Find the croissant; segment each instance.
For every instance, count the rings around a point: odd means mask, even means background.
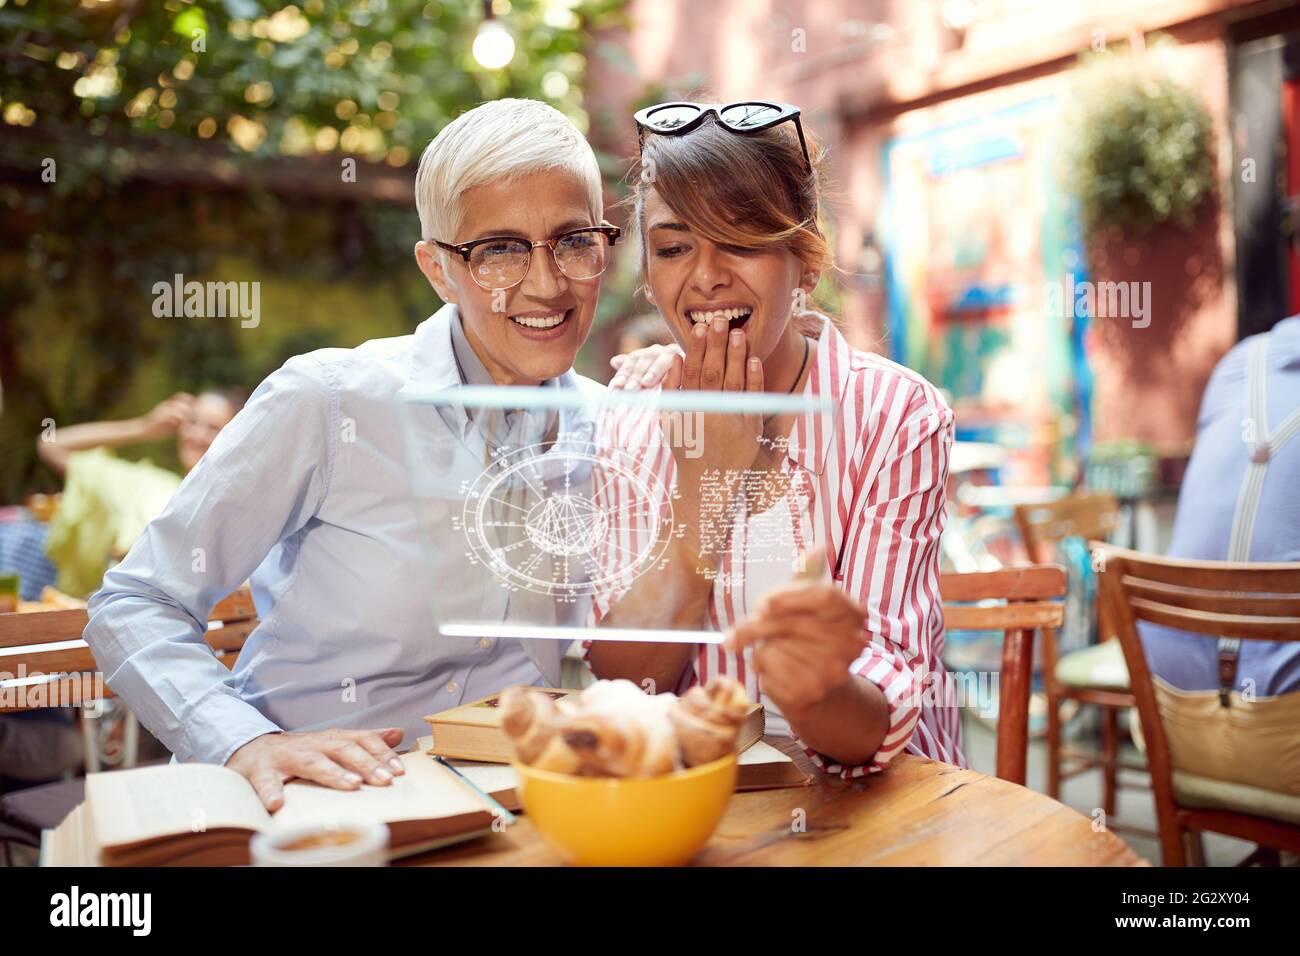
[[[658,697],[646,694],[629,681],[610,681],[596,684],[581,697],[580,706],[566,722],[563,733],[565,742],[579,755],[582,774],[593,776],[642,777],[669,773],[679,767],[677,739],[668,713],[675,699],[669,695]]]
[[[716,760],[734,749],[739,728],[750,705],[742,686],[730,678],[718,677],[706,687],[695,687],[679,700],[673,694],[648,695],[628,680],[598,681],[575,699],[557,701],[533,688],[514,687],[501,694],[503,729],[514,745],[518,760],[537,768],[587,776],[620,777],[654,776]]]
[[[578,773],[581,763],[580,756],[565,741],[561,729],[567,711],[571,709],[565,701],[556,702],[550,695],[524,687],[511,687],[501,694],[499,705],[502,713],[503,728],[513,743],[520,761],[540,769],[563,773]]]
[[[706,686],[695,686],[676,702],[670,713],[670,719],[675,730],[683,764],[687,767],[697,766],[717,759],[734,750],[738,734],[749,707],[749,701],[742,685],[731,678],[720,676],[715,678]]]

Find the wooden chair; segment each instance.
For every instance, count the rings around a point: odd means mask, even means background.
[[[955,630],[1002,631],[1004,635],[999,686],[996,753],[996,776],[1023,786],[1026,782],[1029,706],[1031,694],[1034,633],[1060,627],[1064,619],[1065,604],[1059,600],[1067,593],[1067,577],[1065,569],[1057,565],[1006,568],[988,572],[942,574],[939,589],[944,602],[945,627]]]
[[[44,700],[80,702],[82,707],[96,699],[116,696],[103,682],[92,679],[98,669],[91,650],[81,637],[88,621],[85,609],[72,609],[0,614],[0,672],[51,675],[44,683]],[[74,778],[20,790],[0,797],[0,842],[13,841],[39,847],[40,830],[57,825],[69,809],[81,801],[85,779]],[[243,644],[259,622],[249,589],[241,588],[220,601],[209,616],[210,625],[204,637],[216,657],[229,668],[233,665]],[[36,709],[42,705],[28,706],[29,700],[8,702],[0,698],[0,714]],[[99,768],[91,755],[87,768],[92,772]],[[83,713],[79,715],[84,729],[90,724]]]
[[[1258,814],[1261,795],[1270,796],[1267,806],[1284,809],[1293,820],[1300,820],[1300,797],[1184,773],[1174,764],[1137,626],[1139,620],[1202,635],[1276,641],[1300,640],[1300,563],[1265,563],[1199,562],[1161,558],[1094,542],[1092,546],[1100,570],[1101,594],[1125,654],[1142,727],[1154,795],[1164,865],[1202,864],[1200,833],[1207,831],[1224,834],[1272,848],[1300,853],[1300,824]]]
[[[1103,777],[1102,808],[1112,829],[1148,833],[1114,820],[1119,787],[1147,788],[1121,779],[1118,770],[1146,771],[1143,764],[1122,762],[1119,756],[1119,714],[1135,706],[1122,651],[1099,603],[1096,613],[1098,643],[1061,656],[1058,651],[1055,628],[1044,631],[1043,653],[1044,686],[1047,699],[1047,794],[1059,800],[1062,781],[1100,766]],[[1046,504],[1017,506],[1013,512],[1031,562],[1050,561],[1057,543],[1072,536],[1085,541],[1110,538],[1118,522],[1121,507],[1110,492],[1082,492]],[[1101,723],[1100,746],[1097,753],[1063,747],[1061,712],[1065,700],[1099,708]]]

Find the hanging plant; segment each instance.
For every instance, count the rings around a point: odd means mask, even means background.
[[[1165,73],[1154,53],[1099,54],[1085,64],[1068,113],[1066,176],[1070,190],[1079,198],[1084,226],[1089,235],[1110,226],[1143,231],[1171,220],[1184,228],[1190,227],[1200,204],[1214,189],[1214,171],[1210,147],[1212,120],[1197,95]]]

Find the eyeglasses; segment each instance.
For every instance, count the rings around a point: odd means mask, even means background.
[[[728,104],[708,104],[684,102],[669,102],[648,107],[637,112],[634,117],[638,127],[639,143],[644,146],[643,132],[647,130],[658,135],[684,135],[699,127],[707,115],[714,114],[724,128],[739,135],[749,135],[764,131],[787,121],[794,121],[805,161],[810,173],[813,167],[800,119],[801,110],[793,105],[770,101],[741,101]]]
[[[534,242],[516,237],[487,237],[460,244],[451,244],[436,240],[430,240],[440,248],[460,255],[468,265],[471,276],[477,285],[490,291],[510,289],[522,282],[530,269],[533,251],[540,246],[548,246],[557,267],[567,278],[578,280],[594,279],[605,271],[608,261],[608,248],[613,246],[621,235],[621,228],[605,222],[598,226],[576,229],[555,237]]]

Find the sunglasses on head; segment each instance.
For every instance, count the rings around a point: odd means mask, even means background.
[[[667,136],[687,134],[700,126],[708,115],[713,115],[726,130],[739,135],[755,134],[792,120],[797,131],[804,158],[809,171],[813,169],[800,119],[801,109],[792,105],[776,101],[737,101],[729,104],[711,104],[684,102],[667,102],[645,108],[633,114],[638,128],[639,143],[643,148],[645,131]]]

